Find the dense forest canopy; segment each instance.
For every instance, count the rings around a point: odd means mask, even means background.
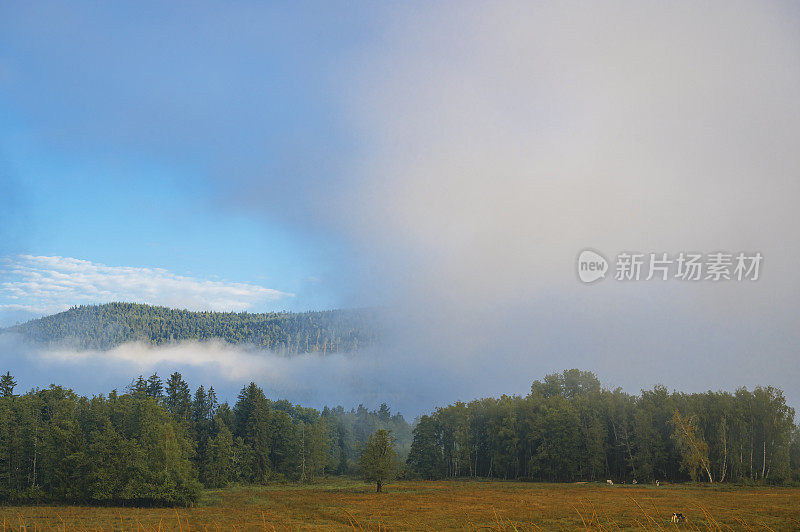
[[[416,420],[413,427],[383,403],[378,410],[333,408],[317,410],[270,398],[254,382],[242,388],[234,405],[218,402],[213,387],[200,386],[193,391],[177,371],[164,381],[157,375],[135,379],[124,392],[84,398],[58,385],[17,395],[17,383],[10,373],[0,376],[0,501],[186,505],[196,500],[202,487],[217,488],[233,483],[262,483],[274,481],[311,481],[322,475],[345,474],[388,480],[387,465],[362,454],[379,430],[405,462],[403,476],[430,479],[472,477],[550,481],[678,482],[682,481],[783,483],[800,481],[800,431],[794,424],[794,411],[785,404],[782,391],[771,387],[701,394],[670,393],[660,385],[637,396],[602,388],[593,373],[571,370],[533,382],[530,395],[480,399],[446,406]],[[365,464],[373,464],[373,472],[365,470]]]
[[[452,404],[418,420],[407,462],[410,475],[425,478],[480,477],[571,482],[576,481],[653,482],[694,480],[720,482],[800,482],[800,433],[794,423],[794,410],[786,405],[782,391],[773,387],[741,388],[735,392],[671,393],[661,385],[635,396],[616,390],[603,389],[593,373],[571,370],[533,382],[530,395],[489,398]]]
[[[147,379],[137,378],[122,395],[113,391],[106,396],[82,397],[57,385],[19,395],[15,394],[16,382],[10,373],[0,378],[0,501],[34,502],[47,501],[82,503],[188,504],[196,500],[202,487],[220,487],[232,483],[262,483],[275,480],[300,481],[331,474],[355,474],[359,450],[377,430],[391,431],[403,456],[409,451],[412,430],[401,414],[393,414],[385,404],[373,412],[362,406],[348,410],[340,407],[318,410],[268,398],[254,382],[242,389],[234,406],[218,403],[213,387],[199,386],[193,393],[179,372],[163,382],[156,374]]]
[[[246,344],[288,354],[314,352],[352,351],[375,343],[378,335],[378,328],[373,311],[357,309],[295,313],[287,312],[270,313],[198,312],[132,303],[110,303],[102,305],[77,306],[66,311],[11,327],[6,330],[22,334],[25,338],[42,343],[67,343],[75,348],[106,350],[127,342],[136,341],[159,345],[175,341],[220,339],[233,344]]]

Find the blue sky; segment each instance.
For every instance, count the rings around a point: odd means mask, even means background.
[[[263,286],[288,294],[278,299],[251,303],[249,310],[332,308],[348,303],[347,272],[338,266],[350,254],[347,240],[313,223],[306,224],[282,199],[284,183],[335,181],[343,160],[354,153],[352,138],[342,126],[333,91],[353,48],[373,38],[372,9],[345,11],[321,4],[296,7],[197,4],[86,4],[3,5],[0,21],[0,174],[3,180],[3,254],[74,258],[110,266],[166,269],[177,275]],[[0,324],[25,315],[10,311],[20,305],[50,311],[57,309],[46,300],[24,300],[0,290]],[[246,188],[259,182],[259,194],[268,197],[253,208]],[[75,303],[98,302],[75,291]],[[6,270],[4,282],[19,281]]]
[[[573,366],[597,372],[603,382],[633,391],[659,383],[691,392],[771,383],[784,388],[798,405],[800,292],[800,226],[795,198],[800,197],[800,11],[791,2],[610,2],[587,4],[502,2],[337,3],[107,2],[25,2],[0,6],[0,324],[82,303],[122,299],[185,307],[235,310],[308,309],[375,305],[394,310],[386,343],[369,375],[355,362],[349,380],[377,398],[406,370],[399,392],[427,405],[502,393],[525,393],[533,379]],[[760,252],[764,258],[761,278],[755,283],[606,282],[584,287],[575,278],[575,259],[587,247],[603,253]]]

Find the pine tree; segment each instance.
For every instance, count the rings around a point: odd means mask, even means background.
[[[17,383],[11,374],[8,372],[0,377],[0,396],[5,397],[13,397],[13,391]]]
[[[147,396],[154,398],[158,400],[163,399],[163,391],[164,389],[162,381],[156,372],[147,379],[147,385],[146,390]]]
[[[198,425],[206,421],[210,421],[212,413],[209,398],[205,391],[204,386],[200,385],[196,390],[192,407],[193,409],[193,415],[195,424]]]
[[[167,409],[176,419],[184,421],[189,421],[191,417],[192,402],[190,389],[187,383],[183,380],[182,375],[178,372],[174,372],[170,377],[166,385],[166,390],[165,405]]]
[[[132,395],[141,398],[147,396],[147,381],[140,374],[137,379],[128,386],[128,389]]]
[[[270,439],[269,448],[269,460],[273,471],[285,477],[295,478],[299,472],[302,449],[301,435],[288,414],[282,411],[274,411],[270,417],[269,432]]]
[[[246,473],[249,480],[256,482],[262,482],[266,480],[271,469],[270,454],[271,435],[270,431],[271,409],[262,389],[252,382],[248,386],[242,389],[234,409],[234,413],[237,437],[241,437],[250,450],[250,468]]]
[[[235,469],[234,458],[235,454],[233,437],[230,431],[224,424],[219,424],[218,432],[216,436],[209,441],[206,455],[201,468],[202,475],[201,479],[206,487],[224,487],[235,478]]]

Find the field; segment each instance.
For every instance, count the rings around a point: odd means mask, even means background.
[[[279,485],[260,487],[243,487],[206,491],[201,501],[193,509],[54,506],[0,507],[3,530],[151,530],[178,530],[182,532],[208,530],[443,530],[447,529],[522,530],[615,530],[624,529],[675,530],[800,530],[800,489],[690,486],[646,486],[591,484],[555,484],[465,481],[400,481],[387,485],[385,493],[375,494],[373,486],[353,480],[333,479],[310,485]],[[673,512],[682,512],[688,521],[675,526],[669,521]]]

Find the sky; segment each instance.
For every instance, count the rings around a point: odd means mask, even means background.
[[[792,2],[625,2],[534,4],[509,2],[224,4],[211,2],[43,3],[0,6],[0,325],[86,303],[128,300],[196,309],[264,311],[380,306],[390,318],[386,344],[366,360],[301,358],[290,364],[246,351],[237,359],[221,346],[186,346],[134,356],[135,348],[103,354],[28,353],[40,379],[102,359],[105,376],[117,360],[119,376],[89,383],[74,371],[75,387],[90,394],[131,372],[192,366],[200,380],[226,374],[233,390],[244,375],[219,368],[224,361],[242,360],[270,391],[308,402],[379,403],[382,396],[410,413],[453,401],[504,393],[526,393],[532,380],[573,366],[596,372],[604,384],[634,392],[661,383],[671,389],[702,391],[771,384],[783,388],[791,405],[799,407],[800,227],[795,199],[800,196],[800,13]],[[759,253],[764,257],[758,281],[616,281],[614,260],[622,253]],[[576,274],[576,257],[589,248],[610,260],[609,276],[583,285]],[[348,386],[317,386],[332,371]]]
[[[75,4],[3,5],[0,20],[0,173],[3,179],[3,249],[8,266],[32,266],[24,255],[82,260],[94,267],[159,269],[200,282],[243,283],[280,292],[282,297],[254,297],[234,307],[252,310],[299,310],[337,307],[347,300],[332,271],[348,254],[344,239],[297,222],[298,213],[263,202],[264,209],[243,209],[236,180],[267,174],[271,180],[293,182],[321,172],[334,181],[341,172],[338,152],[352,151],[347,132],[342,131],[330,98],[331,65],[359,42],[373,38],[358,20],[319,5],[303,9],[268,7],[224,7],[212,4],[102,6],[92,2]],[[17,320],[17,309],[40,315],[84,302],[104,302],[88,290],[75,289],[72,302],[35,293],[0,292],[3,324]],[[231,309],[227,301],[202,298],[184,303],[191,308]],[[6,266],[3,280],[15,284],[26,280]],[[181,305],[166,287],[157,303]]]

